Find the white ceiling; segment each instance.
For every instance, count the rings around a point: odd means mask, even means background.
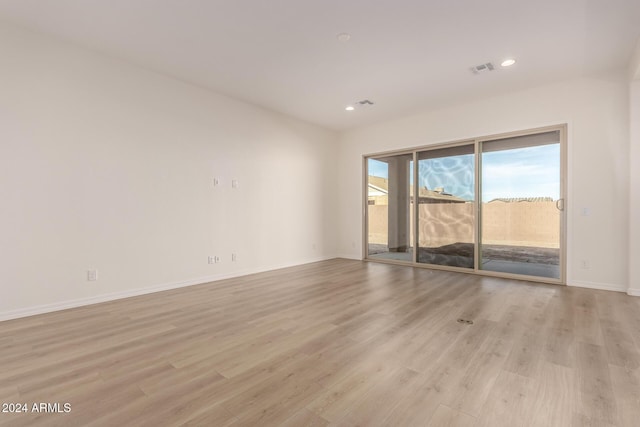
[[[0,0],[0,19],[55,36],[213,90],[332,129],[341,130],[448,104],[626,66],[640,33],[640,0],[191,0]],[[473,75],[468,68],[491,60],[499,67],[492,73]],[[345,112],[345,105],[364,99],[371,99],[376,105]],[[498,65],[506,57],[517,58],[517,65],[503,70]],[[351,33],[351,40],[343,44],[335,37],[342,32]]]

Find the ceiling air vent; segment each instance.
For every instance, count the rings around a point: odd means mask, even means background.
[[[488,62],[483,64],[482,64],[472,67],[471,66],[471,71],[475,74],[479,74],[485,72],[492,71],[494,70],[494,66],[492,63]]]

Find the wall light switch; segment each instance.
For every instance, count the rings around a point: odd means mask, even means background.
[[[97,270],[88,270],[87,273],[87,280],[90,281],[97,281],[98,279],[98,274]]]
[[[232,180],[232,188],[237,188],[239,187],[239,183],[237,179],[233,179],[235,180]]]
[[[213,186],[215,187],[219,185],[219,179],[217,178],[213,178]]]

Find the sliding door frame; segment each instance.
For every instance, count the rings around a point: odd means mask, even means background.
[[[416,156],[414,149],[405,149],[366,155],[363,156],[363,165],[362,169],[364,178],[362,184],[362,189],[363,221],[362,240],[363,260],[384,263],[413,266],[416,264],[416,250],[414,249],[411,261],[397,260],[371,259],[368,255],[368,232],[369,228],[368,207],[368,159],[374,159],[376,160],[381,158],[400,155],[411,155],[414,163]],[[414,193],[416,190],[416,185],[414,183]],[[414,164],[414,177],[415,175],[415,163]]]
[[[415,267],[459,272],[484,276],[497,277],[561,285],[566,285],[567,231],[567,124],[555,125],[473,138],[404,149],[381,152],[363,155],[363,183],[362,187],[363,219],[362,245],[364,261],[403,265],[409,265]],[[482,191],[481,173],[482,169],[481,152],[482,143],[500,139],[537,134],[555,131],[559,132],[560,154],[560,199],[562,207],[560,214],[560,246],[559,257],[560,279],[536,276],[480,270],[482,233],[481,225],[482,213]],[[422,263],[418,263],[419,243],[419,180],[418,152],[473,144],[474,148],[474,179],[475,205],[473,210],[474,214],[474,269]],[[412,154],[413,158],[413,223],[413,248],[412,261],[406,261],[372,258],[368,255],[368,160],[403,154]]]

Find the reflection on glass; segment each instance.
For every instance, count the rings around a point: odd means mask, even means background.
[[[483,270],[552,278],[560,278],[560,245],[561,213],[557,206],[560,195],[560,154],[559,131],[491,141],[482,144],[482,185],[481,258],[479,268]]]
[[[418,262],[437,265],[470,268],[474,268],[474,212],[475,200],[474,171],[474,145],[461,146],[418,152],[419,197],[418,212],[419,247],[418,254]]]
[[[412,154],[407,154],[367,160],[368,177],[367,184],[368,200],[367,205],[368,243],[367,254],[369,258],[407,261],[411,262],[413,258],[412,219],[412,212],[410,192],[412,187]]]

